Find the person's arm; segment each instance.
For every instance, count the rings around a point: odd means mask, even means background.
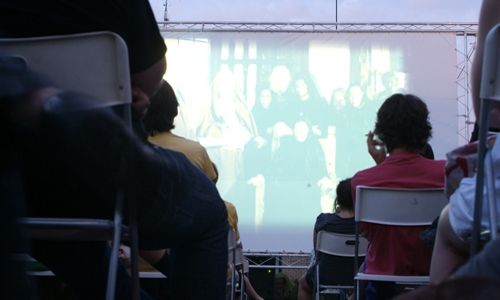
[[[437,284],[448,278],[452,272],[466,261],[469,255],[468,248],[468,244],[456,235],[450,223],[449,216],[449,206],[446,206],[443,210],[439,218],[436,240],[434,245],[430,268],[430,279],[432,284]]]
[[[458,269],[452,276],[452,278],[475,276],[489,277],[493,278],[498,279],[500,278],[500,237],[494,240],[489,242],[481,252],[472,258],[465,264]]]
[[[379,141],[376,140],[372,131],[368,131],[370,132],[366,135],[367,137],[367,145],[368,151],[370,155],[373,159],[377,165],[384,161],[386,157],[386,153],[384,145]]]

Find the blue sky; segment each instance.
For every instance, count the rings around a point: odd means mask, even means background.
[[[165,3],[167,3],[168,15],[171,21],[207,21],[220,22],[224,21],[245,22],[335,22],[335,0],[329,0],[183,0],[150,0],[157,19],[162,20],[164,13]],[[481,0],[337,0],[338,22],[466,22],[477,22]]]

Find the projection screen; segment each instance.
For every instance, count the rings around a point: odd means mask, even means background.
[[[168,49],[167,55],[168,65],[166,77],[175,90],[180,104],[180,112],[175,121],[177,134],[198,141],[207,148],[210,156],[219,169],[220,177],[217,185],[222,198],[235,204],[239,214],[239,227],[244,248],[248,251],[311,251],[313,226],[319,212],[332,212],[335,198],[335,188],[339,180],[350,177],[357,171],[375,165],[366,151],[366,133],[374,127],[375,114],[380,105],[389,95],[399,92],[416,94],[426,101],[430,111],[433,130],[432,146],[437,159],[443,159],[446,152],[457,146],[458,108],[457,103],[455,33],[270,33],[230,32],[211,33],[194,32],[163,32]]]

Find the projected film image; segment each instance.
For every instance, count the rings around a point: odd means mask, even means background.
[[[213,34],[209,35],[166,37],[168,66],[166,78],[176,91],[180,104],[180,114],[175,121],[177,134],[196,140],[206,147],[212,160],[218,167],[220,178],[217,185],[223,199],[234,203],[238,209],[240,229],[245,240],[249,241],[245,248],[264,250],[272,248],[282,250],[273,237],[281,233],[304,232],[303,243],[312,248],[311,234],[316,217],[321,212],[334,211],[335,187],[340,180],[353,176],[356,171],[375,165],[366,149],[366,134],[373,129],[377,109],[386,98],[396,92],[406,92],[408,88],[408,76],[405,60],[406,53],[393,38],[382,42],[355,35],[340,35],[334,38],[322,36],[293,36],[282,34]]]

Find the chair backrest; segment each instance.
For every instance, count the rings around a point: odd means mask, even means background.
[[[19,57],[24,60],[31,69],[47,76],[58,87],[91,95],[103,100],[102,106],[112,106],[131,102],[131,86],[127,47],[123,39],[117,34],[110,32],[95,32],[79,34],[28,38],[0,39],[0,48],[3,54]]]
[[[245,258],[243,251],[244,250],[240,247],[242,246],[237,246],[234,253],[235,255],[235,265],[238,267],[242,266],[244,264]]]
[[[130,125],[130,104],[132,100],[131,85],[127,47],[123,39],[117,34],[110,32],[94,32],[81,34],[28,38],[0,39],[0,54],[15,57],[23,61],[32,70],[46,76],[53,82],[55,86],[64,90],[79,92],[93,96],[103,101],[94,105],[100,107],[114,106],[126,123]],[[106,220],[98,220],[31,218],[24,219],[20,223],[39,233],[47,232],[39,238],[49,239],[53,234],[44,229],[71,231],[75,229],[82,232],[88,232],[95,229],[86,239],[98,240],[109,236],[113,239],[106,294],[106,299],[114,299],[118,262],[118,250],[122,234],[122,215],[123,195],[120,191],[117,196],[114,218],[111,225]],[[139,299],[137,234],[134,205],[129,203],[128,215],[131,248],[133,292],[134,299]],[[71,234],[64,237],[74,239],[81,239],[75,235]],[[100,234],[99,230],[111,231]]]
[[[317,285],[315,289],[318,298],[320,289],[322,294],[327,292],[323,291],[323,288],[330,288],[334,287],[338,288],[342,288],[352,287],[354,283],[353,279],[355,272],[354,262],[355,264],[356,239],[356,235],[341,234],[324,231],[318,231],[316,239],[316,251],[318,252],[316,270],[316,279]],[[361,237],[359,240],[359,254],[361,261],[366,254],[368,241]]]
[[[330,255],[345,257],[355,257],[355,234],[342,234],[325,231],[320,231],[317,233],[316,244],[316,251]],[[361,237],[359,240],[359,256],[365,256],[368,243],[366,239]]]
[[[228,234],[228,250],[234,250],[236,247],[237,246],[236,233],[233,229],[229,229]]]
[[[487,200],[488,204],[491,238],[496,238],[499,233],[498,224],[498,219],[497,200],[495,190],[495,174],[493,174],[493,163],[491,153],[487,154],[486,150],[487,146],[487,137],[490,126],[490,111],[492,103],[500,101],[500,60],[499,56],[500,50],[500,24],[496,24],[488,33],[485,40],[482,67],[482,72],[480,86],[480,97],[481,103],[479,117],[477,173],[476,180],[475,201],[474,203],[471,250],[471,254],[474,255],[480,251],[482,242],[481,239],[483,202]],[[487,191],[486,193],[487,199],[483,199],[484,196],[482,191],[485,187]]]
[[[236,294],[236,284],[237,280],[236,275],[237,272],[235,263],[236,257],[237,242],[236,235],[236,231],[230,228],[228,232],[227,241],[228,239],[228,265],[231,269],[230,276],[226,279],[228,279],[227,284],[230,288],[227,292],[228,299],[232,300],[236,298],[235,292]]]
[[[441,211],[448,202],[443,189],[441,188],[421,188],[417,189],[395,188],[388,188],[361,186],[356,187],[355,222],[366,222],[386,225],[407,226],[419,226],[430,225],[436,217],[438,217]]]
[[[500,59],[498,56],[500,49],[499,45],[500,37],[500,24],[496,24],[487,34],[485,42],[482,66],[482,77],[480,89],[480,98],[488,100],[500,101],[500,84],[498,83],[498,79],[500,68]],[[487,128],[485,128],[485,129],[487,133]]]

